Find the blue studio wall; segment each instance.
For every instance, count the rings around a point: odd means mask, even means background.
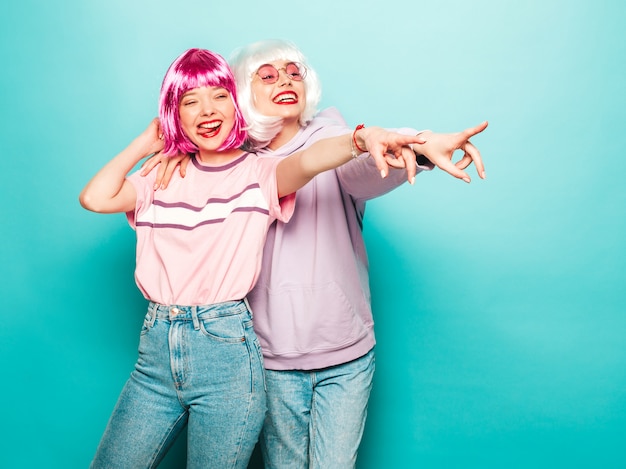
[[[365,224],[377,334],[377,372],[358,468],[622,468],[625,464],[626,392],[626,191],[622,179],[626,114],[626,4],[617,0],[580,1],[550,0],[521,2],[444,0],[439,2],[346,0],[285,3],[141,0],[67,1],[8,0],[0,7],[2,218],[0,250],[3,303],[0,336],[2,424],[0,468],[87,468],[121,387],[133,367],[145,302],[133,284],[134,235],[122,215],[95,215],[80,208],[76,196],[90,177],[147,125],[155,114],[159,84],[170,61],[189,46],[207,47],[228,56],[236,46],[274,36],[297,42],[320,74],[324,88],[323,106],[338,106],[349,123],[457,131],[488,118],[490,127],[474,140],[486,162],[487,178],[466,184],[436,170],[368,205]],[[184,468],[184,444],[178,443],[161,467]],[[250,467],[262,467],[257,453]]]

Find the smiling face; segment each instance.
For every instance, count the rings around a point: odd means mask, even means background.
[[[236,150],[244,143],[247,136],[246,123],[237,103],[235,79],[225,59],[219,55],[205,49],[194,48],[184,52],[169,66],[162,83],[159,101],[159,117],[164,143],[163,156],[173,156],[179,154],[199,153],[198,142],[205,150],[214,151],[214,141],[222,141],[219,151]],[[200,127],[194,122],[203,112],[205,123]],[[181,124],[181,114],[185,114],[186,128]],[[227,117],[231,115],[234,108],[234,122],[228,121]]]
[[[199,157],[202,159],[213,156],[218,153],[217,151],[232,131],[235,120],[235,107],[230,94],[225,88],[209,86],[190,89],[182,96],[179,106],[181,128],[185,134],[199,149]]]
[[[284,126],[299,126],[298,122],[306,106],[306,93],[303,81],[294,80],[289,68],[294,62],[286,60],[274,61],[269,63],[278,73],[278,77],[275,83],[268,83],[261,77],[265,77],[264,66],[260,67],[258,73],[255,73],[251,83],[251,89],[254,99],[255,107],[258,112],[266,116],[279,117],[283,119]]]

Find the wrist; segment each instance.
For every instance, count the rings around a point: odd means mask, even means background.
[[[142,151],[146,150],[147,151],[151,146],[151,140],[148,135],[143,134],[141,134],[135,138],[133,142],[137,149]]]
[[[352,158],[356,158],[362,153],[367,152],[366,147],[364,139],[362,138],[362,134],[365,130],[364,129],[364,124],[358,124],[355,128],[350,137],[350,142],[351,154]]]
[[[410,147],[416,155],[424,155],[424,149],[428,147],[424,146],[428,143],[428,139],[434,132],[430,130],[424,130],[417,133],[416,136],[422,137],[427,142],[423,143],[413,143],[409,145]]]
[[[366,132],[364,124],[358,124],[355,128],[352,134],[351,139],[351,149],[352,157],[355,158],[361,153],[365,153],[367,150],[365,141],[363,137],[363,133]]]

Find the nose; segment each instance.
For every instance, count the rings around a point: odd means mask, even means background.
[[[208,116],[212,115],[215,111],[215,109],[213,103],[210,99],[204,99],[202,103],[202,114]]]
[[[293,81],[292,80],[291,76],[286,72],[286,68],[282,67],[277,69],[278,77],[278,82],[279,86],[283,85],[284,84],[289,84]]]

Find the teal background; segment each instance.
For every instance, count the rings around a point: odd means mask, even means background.
[[[377,372],[358,468],[620,468],[626,465],[626,308],[624,151],[626,44],[626,4],[621,1],[411,1],[317,0],[313,2],[68,0],[61,2],[7,0],[0,6],[1,110],[0,132],[2,217],[1,242],[2,319],[0,329],[2,436],[0,440],[0,468],[87,468],[121,387],[133,367],[145,302],[133,284],[134,235],[122,215],[95,215],[80,208],[76,196],[90,177],[147,125],[155,114],[159,84],[169,63],[187,47],[206,47],[228,56],[236,46],[274,36],[293,40],[302,48],[323,79],[323,106],[338,106],[349,123],[456,131],[488,118],[490,127],[474,140],[484,156],[488,178],[466,184],[437,170],[368,205],[365,228],[371,263],[371,280],[377,332]],[[184,446],[179,442],[161,467],[183,468]],[[256,454],[250,467],[262,467]]]

